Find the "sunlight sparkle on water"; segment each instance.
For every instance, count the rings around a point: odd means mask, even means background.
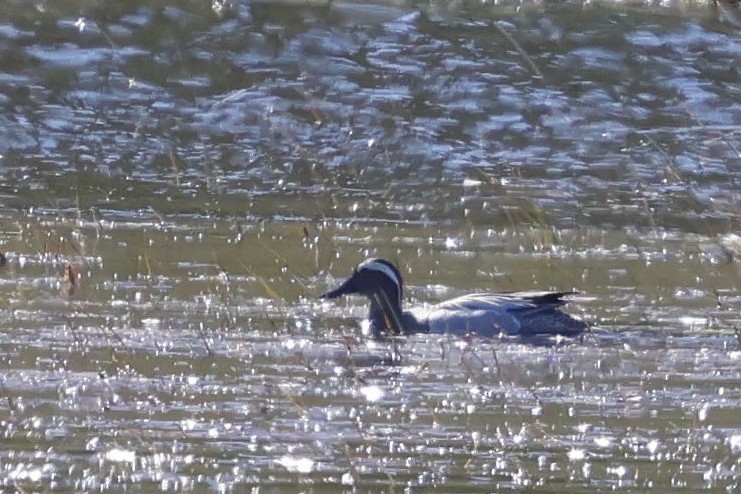
[[[353,485],[355,484],[355,480],[353,474],[350,472],[346,472],[342,475],[341,479],[341,483],[344,485]]]
[[[622,465],[620,465],[616,467],[608,467],[607,470],[608,473],[611,473],[619,477],[619,478],[623,478],[627,475],[628,471],[626,467]]]
[[[86,29],[87,23],[86,19],[80,16],[74,24],[78,29],[78,32],[81,33]]]
[[[596,444],[598,447],[605,448],[609,447],[612,443],[611,439],[607,437],[598,437],[594,439],[595,446]]]
[[[364,387],[359,388],[359,391],[367,401],[372,402],[377,402],[381,400],[385,392],[378,386],[374,385],[362,386]]]
[[[136,455],[135,451],[121,448],[113,448],[105,452],[104,457],[106,461],[117,463],[129,463],[133,465],[136,460]]]
[[[651,455],[655,455],[657,452],[660,446],[660,441],[654,439],[650,441],[649,441],[646,446],[648,451]]]
[[[707,420],[709,409],[710,411],[710,406],[707,404],[703,404],[701,408],[698,411],[697,415],[697,419],[701,422],[703,422]]]
[[[143,328],[152,331],[161,329],[161,318],[142,318],[142,324]],[[137,302],[140,302],[141,295],[140,291],[136,293]]]
[[[741,434],[733,434],[728,440],[731,450],[735,453],[741,453]]]
[[[446,249],[451,250],[459,248],[462,244],[462,243],[461,239],[453,237],[446,237],[444,244]]]
[[[707,318],[701,317],[683,316],[679,318],[679,322],[684,325],[692,329],[700,329],[706,326],[708,322]]]
[[[296,457],[285,455],[276,462],[291,472],[298,473],[310,473],[314,470],[315,462],[309,458],[301,457]]]
[[[24,481],[37,482],[41,480],[43,476],[43,472],[41,468],[26,468],[23,464],[18,464],[16,468],[12,471],[8,473],[8,477],[13,480],[18,481]]]
[[[586,451],[583,449],[576,448],[570,450],[567,455],[570,461],[580,461],[585,459],[586,455]]]

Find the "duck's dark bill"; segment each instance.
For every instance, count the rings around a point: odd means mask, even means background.
[[[319,296],[319,298],[324,299],[331,299],[339,297],[348,294],[354,293],[356,292],[351,282],[351,279],[349,279],[337,288],[329,291]]]

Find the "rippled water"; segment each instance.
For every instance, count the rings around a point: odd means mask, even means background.
[[[331,2],[3,2],[0,6],[0,278],[0,486],[18,491],[468,492],[514,490],[737,492],[741,479],[741,154],[741,37],[737,7],[723,0],[717,4],[693,3]],[[363,300],[320,301],[315,298],[368,256],[383,256],[400,264],[410,303],[433,302],[474,290],[579,289],[567,310],[591,322],[592,330],[578,341],[528,341],[424,334],[392,341],[368,341],[358,327],[366,309]]]

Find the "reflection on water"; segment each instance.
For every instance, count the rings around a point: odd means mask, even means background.
[[[5,2],[0,8],[0,249],[7,260],[0,268],[2,330],[0,340],[0,486],[21,491],[244,491],[396,491],[416,489],[464,492],[511,490],[738,491],[741,446],[740,253],[741,105],[738,60],[741,47],[732,4],[683,3],[672,7],[450,3],[258,3],[74,2]],[[580,341],[529,341],[422,335],[396,341],[369,341],[359,333],[364,300],[327,303],[315,298],[369,255],[397,261],[408,283],[408,303],[434,302],[474,290],[577,289],[582,293],[567,308],[594,326]]]
[[[230,490],[262,482],[285,486],[345,485],[374,490],[380,485],[437,486],[467,491],[569,485],[578,488],[730,488],[738,483],[735,460],[739,451],[739,351],[736,337],[728,331],[740,322],[735,264],[696,254],[704,239],[647,239],[639,245],[614,244],[607,234],[598,243],[587,234],[547,247],[534,239],[553,232],[530,229],[493,234],[463,228],[384,224],[238,222],[195,215],[100,215],[95,223],[81,216],[41,213],[3,217],[18,230],[7,235],[2,338],[4,450],[2,484],[9,486],[121,490],[134,483],[162,490]],[[587,293],[570,307],[595,323],[593,331],[579,341],[531,343],[512,340],[465,339],[424,334],[394,342],[369,341],[361,336],[356,322],[365,311],[365,301],[353,300],[342,306],[313,298],[336,281],[330,271],[345,274],[352,259],[388,252],[402,259],[413,301],[438,300],[467,289],[581,285]],[[69,265],[77,275],[72,295]]]

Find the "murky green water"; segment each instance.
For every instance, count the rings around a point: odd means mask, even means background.
[[[21,492],[246,492],[491,492],[504,491],[737,492],[741,483],[741,74],[741,40],[736,6],[699,3],[650,4],[425,2],[351,3],[72,1],[60,2],[8,1],[0,4],[0,248],[6,260],[0,272],[0,489]],[[396,341],[367,341],[358,327],[366,309],[363,300],[320,301],[315,298],[370,255],[397,261],[407,282],[408,303],[434,302],[473,290],[579,289],[567,310],[589,321],[594,329],[580,340],[542,343],[422,334]]]

